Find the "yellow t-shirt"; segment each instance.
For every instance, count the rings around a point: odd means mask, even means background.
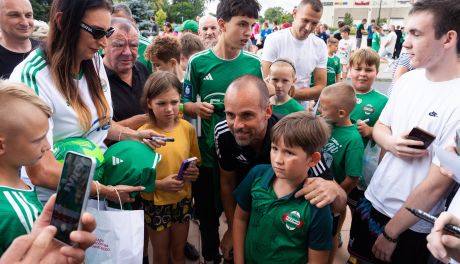
[[[180,118],[177,125],[173,131],[164,131],[150,124],[146,124],[140,127],[138,130],[152,129],[168,137],[174,138],[175,142],[167,142],[165,146],[155,149],[155,152],[159,153],[162,157],[156,168],[156,180],[161,180],[172,174],[177,174],[180,168],[182,161],[191,157],[197,157],[200,162],[201,159],[196,134],[192,125],[188,122]],[[152,193],[140,193],[143,199],[153,201],[155,205],[164,205],[177,203],[185,198],[191,198],[191,183],[187,183],[182,190],[178,192],[168,192],[156,190]]]

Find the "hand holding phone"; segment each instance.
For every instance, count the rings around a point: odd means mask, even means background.
[[[413,140],[421,141],[425,144],[421,145],[409,145],[408,147],[414,148],[417,149],[427,149],[434,140],[435,140],[436,136],[427,131],[422,129],[418,127],[414,127],[410,132],[407,138]]]
[[[66,155],[63,169],[57,190],[57,194],[50,224],[57,228],[57,232],[55,236],[56,240],[67,245],[71,245],[75,244],[70,239],[70,234],[72,231],[81,230],[82,224],[80,219],[82,214],[86,209],[86,205],[90,190],[90,183],[93,178],[96,163],[95,159],[75,152],[69,151]]]
[[[182,181],[184,177],[184,174],[187,169],[192,163],[196,163],[197,159],[196,157],[192,157],[183,161],[180,168],[177,177],[176,175],[176,179]]]

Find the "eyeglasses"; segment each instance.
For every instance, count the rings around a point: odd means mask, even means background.
[[[111,27],[106,31],[101,29],[95,28],[83,22],[81,22],[80,27],[81,28],[92,35],[94,39],[100,39],[104,37],[104,36],[108,38],[114,33],[115,29],[112,27]]]

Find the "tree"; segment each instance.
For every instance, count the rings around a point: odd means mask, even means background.
[[[205,0],[176,0],[167,8],[168,20],[178,23],[181,23],[186,20],[192,19],[193,20],[198,16],[202,15],[204,11],[204,6]]]
[[[160,31],[162,26],[166,20],[167,16],[166,12],[165,12],[161,9],[159,9],[155,14],[155,20],[157,25],[158,25]]]
[[[346,12],[348,13],[345,13],[344,20],[345,25],[347,25],[351,27],[353,26],[353,18],[350,13]]]
[[[150,17],[153,16],[154,13],[150,5],[146,1],[142,0],[128,0],[125,2],[129,7],[133,15],[133,17],[141,31],[150,31],[152,25],[150,21]]]
[[[265,20],[269,20],[271,22],[275,21],[281,22],[282,19],[285,12],[283,8],[279,7],[272,7],[270,8],[269,8],[265,11],[264,16]]]
[[[44,22],[48,22],[49,20],[49,15],[51,0],[30,0],[30,2],[32,6],[34,19],[44,21]]]

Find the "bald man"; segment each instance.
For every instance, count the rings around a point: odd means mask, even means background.
[[[0,0],[0,30],[2,33],[2,38],[0,38],[0,78],[8,78],[15,67],[34,49],[39,45],[40,42],[30,39],[33,29],[34,24],[32,7],[29,0]]]
[[[218,25],[216,17],[210,16],[204,16],[199,19],[199,29],[198,33],[206,49],[211,48],[215,46],[217,42],[217,38],[220,32],[219,31]]]

